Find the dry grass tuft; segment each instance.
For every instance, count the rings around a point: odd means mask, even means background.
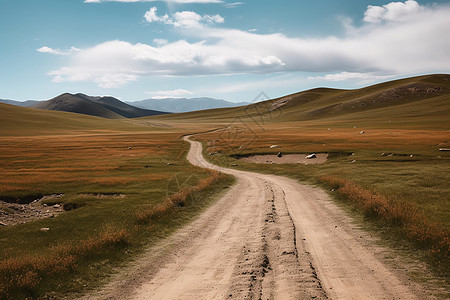
[[[218,181],[222,176],[219,172],[215,171],[211,171],[211,176],[200,180],[196,186],[189,187],[181,190],[169,196],[162,202],[152,207],[136,213],[136,218],[138,222],[143,224],[148,223],[151,219],[158,218],[171,211],[176,207],[181,207],[185,206],[187,198],[191,195],[205,190]]]
[[[97,237],[89,239],[73,245],[59,245],[52,248],[49,254],[44,254],[32,256],[17,257],[6,259],[0,261],[0,299],[9,299],[22,296],[35,296],[35,289],[43,278],[59,276],[62,273],[68,272],[76,268],[76,263],[84,258],[90,258],[96,255],[102,254],[115,248],[122,247],[128,244],[129,234],[125,229],[116,229],[112,227],[106,227]]]
[[[366,216],[384,221],[391,225],[401,228],[406,234],[408,238],[422,248],[429,249],[431,254],[439,260],[447,261],[450,256],[450,243],[449,232],[447,232],[435,224],[428,222],[424,214],[420,213],[414,204],[395,200],[363,188],[345,179],[334,176],[322,176],[319,180],[337,191],[341,198],[353,202],[363,211]]]

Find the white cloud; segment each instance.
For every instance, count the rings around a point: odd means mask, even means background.
[[[308,80],[315,80],[336,81],[357,80],[372,81],[382,79],[387,79],[393,76],[388,75],[378,75],[370,73],[361,73],[345,72],[341,72],[339,73],[331,74],[327,74],[324,76],[310,76],[309,75]]]
[[[161,46],[166,45],[168,44],[168,40],[164,39],[154,39],[153,41],[156,45]]]
[[[126,3],[145,2],[162,2],[177,3],[181,4],[200,3],[205,3],[203,4],[212,3],[223,3],[223,1],[221,0],[85,0],[84,3],[92,3],[113,2],[122,2]]]
[[[234,8],[240,6],[244,4],[244,2],[233,2],[231,3],[227,3],[223,5],[227,8]]]
[[[168,24],[171,24],[171,22],[169,19],[168,15],[166,13],[165,15],[161,17],[157,16],[156,11],[157,13],[157,9],[156,7],[152,7],[150,10],[145,13],[144,17],[146,20],[146,21],[150,23],[155,22],[160,22]]]
[[[158,99],[175,98],[179,98],[182,96],[193,95],[194,93],[188,90],[182,89],[177,89],[173,90],[164,90],[152,92],[147,92],[147,94],[154,95],[152,98],[153,99]]]
[[[66,50],[55,49],[45,46],[42,47],[35,50],[41,53],[47,53],[57,55],[69,55],[79,51],[81,51],[82,50],[75,47],[71,47],[70,49]]]
[[[365,13],[363,21],[370,23],[378,23],[382,21],[400,21],[405,18],[411,17],[419,13],[425,9],[413,0],[409,0],[404,3],[402,2],[392,2],[382,6],[375,6],[369,5]]]
[[[216,28],[209,23],[222,23],[224,18],[183,11],[169,15],[158,15],[155,7],[146,12],[146,19],[172,26],[188,36],[190,41],[180,40],[172,42],[164,41],[154,41],[154,46],[146,44],[133,44],[123,41],[109,41],[75,53],[66,67],[50,72],[55,81],[93,81],[104,87],[122,86],[143,76],[189,76],[219,74],[266,74],[280,72],[305,72],[330,73],[321,78],[327,80],[375,80],[382,76],[403,75],[436,72],[448,73],[450,69],[450,39],[446,38],[450,24],[450,9],[449,5],[422,6],[414,10],[407,0],[400,10],[397,4],[383,6],[383,13],[375,14],[372,8],[368,7],[365,17],[370,16],[371,22],[367,21],[361,27],[354,27],[348,23],[346,36],[309,39],[289,37],[279,33],[273,34],[261,34],[236,29]],[[407,16],[403,13],[409,9],[410,13]]]
[[[195,28],[201,27],[205,25],[211,25],[215,23],[224,23],[224,18],[219,15],[208,15],[206,14],[202,16],[194,12],[190,11],[183,11],[174,13],[171,18],[166,14],[162,16],[157,16],[157,7],[153,7],[145,13],[144,17],[148,23],[156,22],[176,26],[174,27]]]

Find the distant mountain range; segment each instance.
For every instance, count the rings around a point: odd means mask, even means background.
[[[0,99],[0,103],[4,103],[17,106],[26,107],[31,107],[41,102],[42,101],[32,100],[22,101],[8,100],[4,99]]]
[[[222,108],[242,106],[250,104],[249,102],[243,102],[235,103],[224,100],[204,97],[205,98],[176,98],[154,99],[149,99],[140,101],[130,102],[125,102],[131,105],[142,108],[175,113],[188,112],[209,109]]]
[[[48,110],[64,111],[108,118],[133,118],[164,114],[166,113],[153,110],[148,110],[132,106],[112,97],[94,97],[81,94],[74,94],[66,93],[49,100],[40,102],[32,106],[34,108]]]
[[[25,101],[5,100],[0,98],[0,103],[4,103],[17,106],[78,113],[108,118],[135,118],[170,113],[188,112],[201,110],[242,106],[249,104],[248,102],[243,102],[235,103],[223,100],[210,98],[193,98],[189,99],[185,98],[151,99],[132,102],[123,102],[113,97],[97,97],[85,95],[80,93],[76,94],[65,93],[52,99],[45,101],[29,100]]]

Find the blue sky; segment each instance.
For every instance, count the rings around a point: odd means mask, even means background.
[[[415,75],[435,73],[450,73],[450,1],[406,1],[398,2],[374,0],[259,1],[253,0],[232,1],[226,0],[174,0],[170,1],[136,0],[0,0],[0,98],[17,100],[48,99],[65,92],[80,92],[91,95],[112,95],[126,101],[170,97],[212,97],[235,101],[251,101],[262,92],[272,98],[320,86],[343,88],[356,88],[383,81]]]

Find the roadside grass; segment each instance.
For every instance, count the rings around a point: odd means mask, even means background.
[[[450,156],[448,152],[440,152],[438,148],[448,148],[450,144],[450,132],[446,130],[425,130],[394,128],[390,129],[333,127],[316,126],[312,123],[292,123],[288,126],[281,124],[269,124],[262,128],[246,124],[240,130],[230,129],[232,134],[207,133],[196,138],[205,144],[205,155],[211,162],[229,167],[239,168],[251,171],[281,175],[323,186],[333,195],[365,216],[365,221],[372,222],[382,229],[385,238],[395,244],[401,242],[412,243],[413,248],[427,250],[424,259],[428,261],[439,276],[449,277],[449,243],[450,207],[448,200],[450,176],[448,172],[450,164]],[[284,165],[254,164],[242,161],[235,158],[244,155],[268,153],[273,154],[280,153],[331,153],[326,164],[314,165],[288,164]],[[281,148],[270,149],[271,145],[277,145]],[[359,133],[365,129],[364,135]],[[208,153],[218,153],[213,156]]]
[[[14,200],[23,199],[29,201],[51,194],[64,194],[59,198],[45,200],[49,206],[60,202],[68,211],[54,217],[17,225],[0,227],[0,299],[50,298],[60,298],[64,295],[84,293],[104,282],[111,272],[136,256],[141,250],[163,238],[196,216],[215,199],[214,195],[226,188],[234,181],[231,177],[219,175],[193,166],[185,160],[189,145],[179,139],[179,133],[172,131],[140,133],[95,134],[30,137],[0,137],[0,199]],[[171,197],[176,204],[160,218],[153,218],[147,222],[140,222],[136,217],[139,212],[150,210],[165,202]],[[177,199],[175,195],[188,191],[185,198]]]

